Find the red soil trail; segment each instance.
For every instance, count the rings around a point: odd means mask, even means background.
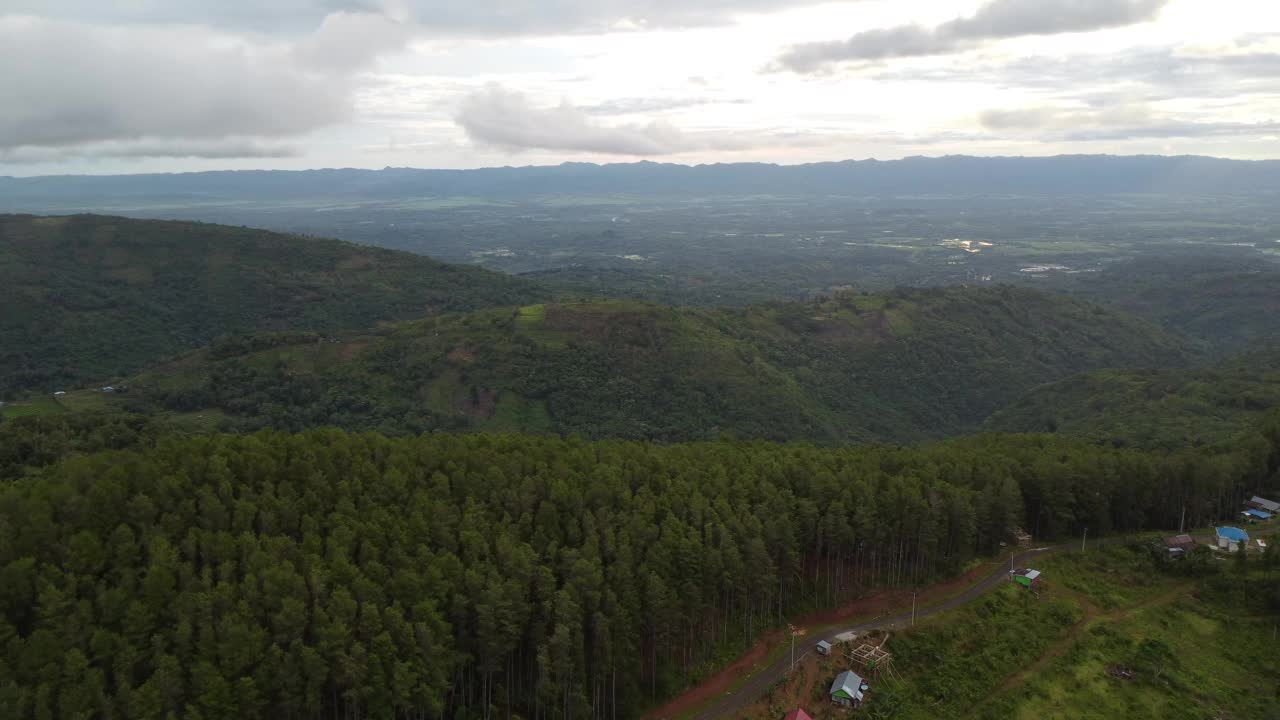
[[[759,641],[727,667],[643,716],[647,720],[663,720],[676,717],[702,705],[710,699],[722,696],[745,676],[751,675],[785,636],[779,632],[773,632]],[[837,609],[814,613],[797,621],[794,626],[809,636],[813,629],[845,624],[854,619],[880,617],[911,603],[911,593],[903,590],[885,590],[857,599]],[[954,595],[972,586],[991,573],[993,565],[986,562],[957,577],[931,586],[920,592],[916,602],[921,605]]]
[[[784,636],[781,632],[776,631],[767,635],[729,665],[705,680],[643,716],[646,720],[676,717],[695,708],[708,700],[726,693],[732,685],[744,676],[754,673],[768,656],[770,648],[777,644]]]

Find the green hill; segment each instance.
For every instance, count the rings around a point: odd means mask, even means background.
[[[1172,281],[1154,283],[1117,298],[1115,306],[1126,312],[1158,322],[1164,328],[1203,341],[1210,353],[1221,356],[1246,350],[1257,343],[1280,340],[1280,272],[1258,270],[1247,272],[1207,272],[1196,275],[1184,283]]]
[[[631,303],[547,304],[430,318],[334,339],[305,334],[265,335],[218,344],[128,380],[129,393],[105,399],[100,393],[76,393],[60,401],[69,407],[109,403],[146,411],[169,411],[216,426],[298,428],[320,425],[398,432],[444,429],[525,430],[667,440],[715,438],[720,435],[833,442],[880,440],[913,441],[973,430],[990,414],[1036,386],[1091,369],[1178,363],[1184,355],[1181,345],[1150,325],[1069,298],[1016,288],[902,290],[882,296],[848,294],[818,303],[773,304],[742,309],[677,309]]]
[[[536,284],[472,268],[454,267],[412,254],[242,228],[184,222],[148,221],[99,216],[44,217],[0,215],[0,378],[0,398],[22,389],[56,390],[65,385],[131,372],[177,353],[205,345],[221,335],[269,330],[347,331],[371,326],[379,321],[409,319],[431,313],[527,302],[544,297]]]
[[[986,428],[998,432],[1060,432],[1112,443],[1171,448],[1221,442],[1241,432],[1269,410],[1280,406],[1280,354],[1258,353],[1218,367],[1191,369],[1132,370],[1101,370],[1080,375],[1036,389],[987,420]]]
[[[1172,252],[1161,258],[1147,258],[1117,265],[1102,273],[1080,275],[1058,287],[1078,296],[1154,322],[1166,330],[1196,341],[1206,354],[1222,358],[1250,350],[1262,344],[1280,341],[1280,266],[1272,262],[1261,263],[1254,257],[1243,259],[1197,249],[1181,253]]]

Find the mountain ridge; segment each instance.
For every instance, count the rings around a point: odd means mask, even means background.
[[[306,330],[329,332],[369,327],[380,321],[409,319],[431,313],[543,299],[543,291],[533,282],[476,268],[447,265],[419,255],[343,242],[203,223],[143,220],[94,215],[51,217],[0,215],[0,339],[0,396],[24,388],[56,390],[54,386],[139,370],[175,353],[206,345],[221,335],[268,330]]]
[[[1171,193],[1280,192],[1280,160],[1237,160],[1203,156],[1111,155],[993,156],[951,155],[934,157],[916,156],[897,160],[853,159],[786,165],[763,163],[719,163],[692,165],[653,162],[511,166],[464,169],[420,169],[388,166],[382,169],[330,168],[307,170],[238,170],[126,175],[67,175],[0,177],[0,189],[15,207],[22,201],[65,199],[76,196],[120,198],[146,194],[182,198],[271,197],[392,197],[421,194],[511,196],[591,192],[657,195],[690,192],[737,194],[755,192],[790,194],[805,192],[906,193],[952,192],[960,194],[1062,192],[1166,192]]]
[[[1280,346],[1261,346],[1256,350],[1209,367],[1146,369],[1099,369],[1032,389],[1022,397],[988,417],[983,428],[996,432],[1055,432],[1084,438],[1092,442],[1172,450],[1230,442],[1280,405]]]
[[[225,414],[230,427],[242,431],[264,426],[294,429],[327,425],[395,433],[441,430],[522,431],[675,441],[713,439],[720,436],[833,443],[883,441],[916,442],[976,430],[987,416],[1033,387],[1087,370],[1115,366],[1177,365],[1188,360],[1185,346],[1153,325],[1069,298],[1023,288],[902,289],[885,295],[846,294],[813,303],[774,303],[744,308],[678,308],[623,301],[540,304],[433,317],[332,339],[303,334],[266,336],[226,341],[125,380],[130,392],[110,401],[151,411],[211,419]]]

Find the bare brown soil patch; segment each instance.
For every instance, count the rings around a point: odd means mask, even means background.
[[[598,310],[587,309],[582,310],[571,307],[548,305],[545,311],[544,327],[549,330],[568,333],[580,339],[595,340],[607,340],[613,343],[639,347],[655,347],[658,342],[657,325],[652,311],[620,309]]]
[[[365,350],[368,345],[367,341],[351,342],[342,343],[337,353],[338,358],[344,362],[353,360],[357,357]]]
[[[450,351],[447,356],[448,360],[455,363],[471,363],[475,358],[475,352],[465,346],[459,346]]]
[[[851,347],[876,345],[891,338],[893,334],[887,314],[882,310],[859,312],[859,322],[852,321],[845,317],[836,316],[832,317],[822,316],[814,319],[821,323],[816,330],[816,337],[826,343]]]
[[[374,258],[368,255],[354,255],[338,263],[336,267],[337,271],[350,271],[367,269],[377,264]]]
[[[473,393],[464,394],[456,401],[455,410],[473,419],[485,420],[493,417],[496,411],[498,392],[484,389],[478,389]]]

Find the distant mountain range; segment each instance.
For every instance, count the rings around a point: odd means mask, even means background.
[[[881,194],[1182,193],[1280,193],[1280,161],[1241,161],[1195,156],[1078,156],[1043,157],[915,157],[892,161],[863,160],[791,165],[740,163],[690,166],[647,162],[601,165],[571,162],[556,166],[442,170],[387,168],[381,170],[333,169],[298,171],[235,171],[107,176],[48,176],[25,178],[0,177],[0,206],[9,210],[35,208],[70,200],[146,199],[182,202],[342,197],[371,199],[412,196],[479,196],[516,197],[554,194],[713,195],[774,194]]]

